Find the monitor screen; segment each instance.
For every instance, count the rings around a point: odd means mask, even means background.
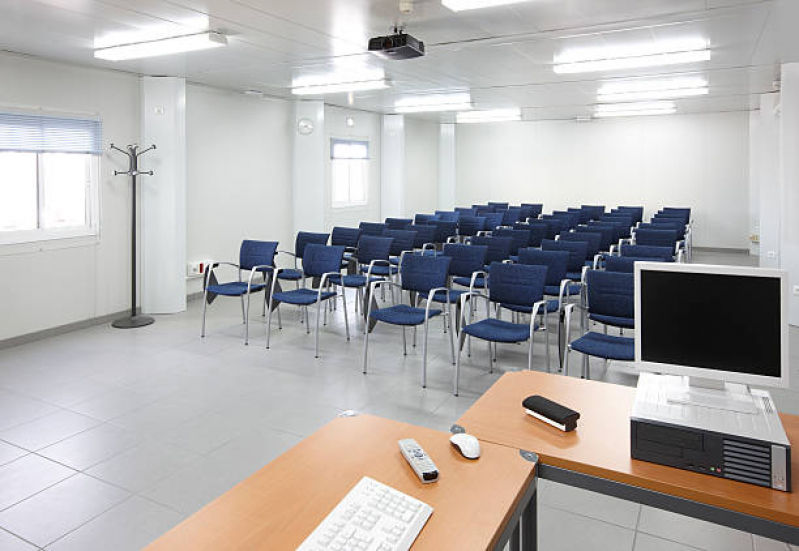
[[[780,277],[765,277],[727,273],[700,273],[689,271],[661,271],[642,267],[640,274],[640,318],[636,321],[640,326],[640,361],[777,378],[781,377],[782,343],[783,332],[781,313],[782,302]]]

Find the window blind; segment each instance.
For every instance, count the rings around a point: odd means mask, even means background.
[[[100,154],[102,150],[101,122],[97,120],[8,113],[0,113],[0,151],[80,153]]]
[[[364,160],[369,159],[369,142],[337,139],[331,139],[331,159],[353,159]]]

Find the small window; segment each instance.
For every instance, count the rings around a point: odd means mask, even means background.
[[[337,208],[343,208],[355,206],[362,206],[367,204],[369,157],[369,143],[365,141],[359,141],[335,139],[331,139],[331,165],[332,207]]]
[[[96,212],[100,146],[100,122],[95,120],[0,113],[0,245],[97,234],[97,217]]]

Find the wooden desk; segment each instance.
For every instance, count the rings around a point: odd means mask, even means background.
[[[799,453],[792,453],[793,494],[679,469],[630,459],[630,415],[636,389],[617,385],[537,372],[516,372],[503,375],[458,421],[458,425],[479,439],[534,452],[540,457],[538,476],[689,515],[799,545]],[[539,394],[581,412],[576,432],[564,433],[526,415],[521,404],[523,398],[535,394]],[[781,415],[789,440],[799,445],[799,416]]]
[[[455,549],[459,551],[493,549],[503,545],[510,539],[523,509],[531,501],[535,491],[535,465],[509,447],[484,443],[480,460],[472,461],[462,458],[449,442],[449,434],[367,415],[336,419],[187,519],[149,546],[148,550],[294,550],[363,476],[368,476],[421,500],[435,508],[413,547],[413,551]],[[397,441],[404,438],[415,438],[436,462],[441,474],[438,483],[422,484],[400,454]]]

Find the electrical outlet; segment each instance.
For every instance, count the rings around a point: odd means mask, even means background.
[[[204,274],[205,268],[205,263],[201,261],[196,261],[187,263],[187,277],[200,277]]]
[[[774,259],[777,257],[777,253],[774,251],[768,251],[766,254],[767,258]]]
[[[799,285],[795,285],[793,288],[793,291],[794,295],[799,295]]]

